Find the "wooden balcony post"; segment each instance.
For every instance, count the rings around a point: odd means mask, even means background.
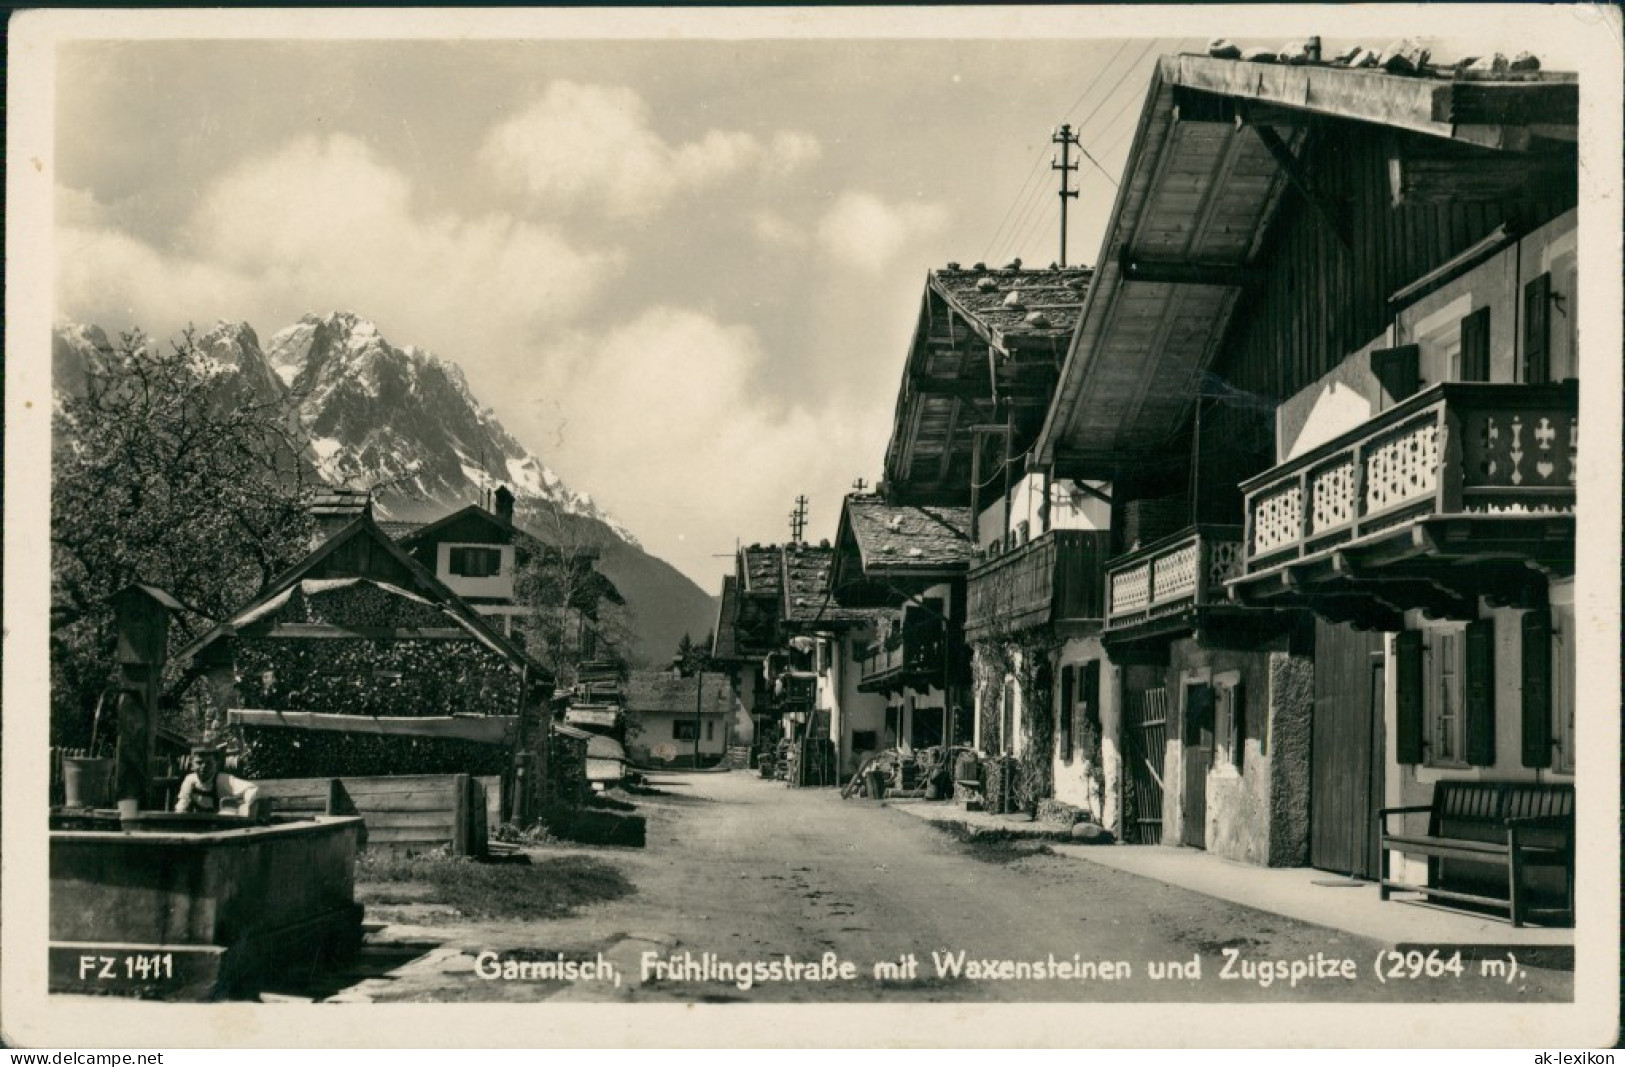
[[[1439,466],[1437,472],[1435,513],[1441,515],[1460,513],[1462,506],[1462,489],[1465,477],[1461,436],[1461,419],[1448,402],[1440,403],[1437,414],[1437,432],[1439,436]]]
[[[1193,605],[1204,605],[1207,601],[1207,594],[1209,567],[1209,554],[1210,548],[1207,540],[1198,528],[1195,533],[1196,555],[1196,569]]]
[[[1311,467],[1307,465],[1298,472],[1299,499],[1298,534],[1295,555],[1300,559],[1306,554],[1308,541],[1311,533],[1312,516],[1313,512],[1309,474]]]
[[[1353,492],[1354,498],[1352,537],[1358,538],[1361,534],[1366,513],[1366,468],[1365,443],[1362,439],[1354,444],[1352,453],[1354,466]]]

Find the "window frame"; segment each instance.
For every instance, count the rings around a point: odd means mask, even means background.
[[[1425,630],[1423,643],[1424,713],[1424,767],[1444,769],[1466,769],[1470,767],[1467,756],[1466,657],[1466,624],[1450,624]],[[1449,741],[1449,753],[1445,754],[1441,739]]]
[[[470,544],[448,546],[447,573],[454,578],[479,579],[499,577],[503,574],[503,554],[501,546],[493,545]],[[467,569],[468,561],[476,557],[490,564],[494,569],[473,574]],[[460,560],[465,569],[459,569]]]
[[[678,741],[694,742],[698,740],[698,724],[689,718],[674,718],[672,725],[673,740]]]

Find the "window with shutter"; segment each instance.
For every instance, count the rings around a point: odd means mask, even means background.
[[[1462,681],[1463,629],[1455,627],[1447,629],[1436,629],[1426,632],[1424,663],[1425,682],[1426,765],[1448,767],[1466,766],[1464,736],[1465,731],[1464,692]]]
[[[1475,310],[1461,320],[1459,378],[1463,381],[1486,382],[1490,380],[1490,308],[1486,306]]]
[[[1552,620],[1546,609],[1526,612],[1522,618],[1521,651],[1521,762],[1524,767],[1543,768],[1551,766],[1553,753],[1551,683],[1552,649]]]
[[[1523,322],[1523,380],[1532,384],[1543,384],[1551,380],[1550,339],[1550,320],[1551,274],[1547,271],[1524,285]]]
[[[1396,760],[1401,764],[1420,764],[1424,758],[1423,730],[1424,704],[1423,642],[1421,632],[1405,631],[1395,636],[1396,718]]]
[[[1493,766],[1495,762],[1495,656],[1493,619],[1485,618],[1468,623],[1465,633],[1464,724],[1466,763],[1475,766]]]
[[[1573,607],[1568,605],[1554,605],[1551,611],[1552,636],[1550,677],[1553,715],[1552,719],[1556,735],[1555,770],[1564,773],[1574,773],[1577,754],[1575,632]]]

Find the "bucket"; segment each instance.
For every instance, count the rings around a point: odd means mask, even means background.
[[[109,758],[83,757],[63,757],[64,806],[71,808],[98,808],[106,805],[109,798],[114,761]]]

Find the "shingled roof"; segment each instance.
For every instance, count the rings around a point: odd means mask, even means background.
[[[963,268],[951,263],[947,268],[930,271],[927,284],[988,341],[1003,350],[1017,339],[1034,340],[1055,338],[1063,349],[1076,325],[1093,271],[1088,268],[1053,268],[1045,270]]]
[[[871,623],[883,613],[871,609],[844,607],[837,602],[830,587],[830,576],[835,558],[835,551],[832,547],[790,544],[781,547],[783,578],[782,619],[789,624],[833,628]]]
[[[976,550],[970,539],[971,508],[967,507],[925,506],[889,503],[876,495],[851,495],[846,498],[842,521],[856,543],[864,574],[953,574],[967,569]]]
[[[698,676],[680,677],[669,671],[632,671],[624,690],[624,710],[629,714],[665,712],[695,714],[697,691],[702,682],[704,687],[699,700],[699,711],[704,714],[726,714],[732,710],[732,692],[726,675],[708,672]]]
[[[738,658],[738,646],[735,627],[737,623],[739,603],[737,576],[725,574],[719,602],[718,619],[713,631],[713,642],[711,653],[713,659],[730,661]]]
[[[756,545],[739,549],[741,593],[753,596],[777,595],[781,587],[782,575],[779,557],[779,545]]]

